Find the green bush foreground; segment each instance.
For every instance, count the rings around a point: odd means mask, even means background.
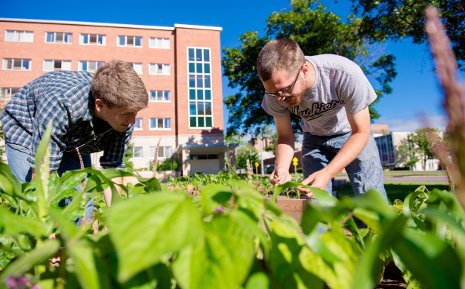
[[[392,261],[401,269],[408,288],[463,288],[465,283],[465,246],[464,211],[452,193],[439,190],[428,192],[421,187],[407,196],[403,202],[397,201],[390,207],[374,190],[356,198],[343,197],[339,201],[326,192],[313,189],[317,200],[307,204],[300,224],[280,211],[274,203],[258,192],[255,185],[232,179],[223,183],[202,186],[198,195],[188,196],[187,190],[162,188],[157,180],[137,177],[140,184],[123,186],[118,194],[111,178],[132,175],[123,171],[90,169],[68,172],[61,177],[48,173],[48,134],[42,141],[37,154],[35,181],[20,185],[5,164],[0,164],[0,245],[0,283],[4,284],[22,279],[39,288],[242,288],[246,289],[277,288],[374,288],[381,280],[385,266]],[[74,224],[75,218],[84,216],[85,194],[94,198],[97,206],[93,222],[79,227]],[[102,192],[107,186],[113,190],[113,207],[105,208]],[[275,189],[273,199],[284,190],[295,187],[298,183],[289,183]],[[81,193],[74,189],[87,175],[87,182]],[[60,256],[60,266],[51,267],[50,259]],[[354,217],[366,224],[368,228],[357,228]],[[62,208],[61,201],[72,197],[72,203]]]

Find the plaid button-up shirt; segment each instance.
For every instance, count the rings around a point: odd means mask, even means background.
[[[100,160],[101,167],[124,167],[123,156],[132,135],[133,127],[128,128],[124,133],[113,130],[109,124],[93,116],[94,102],[91,92],[92,74],[86,72],[64,71],[55,71],[43,75],[20,89],[6,105],[2,116],[3,130],[6,142],[18,145],[28,150],[30,155],[28,161],[33,167],[34,163],[34,155],[49,121],[53,121],[53,128],[51,138],[50,170],[55,170],[59,168],[63,154],[77,154],[77,148],[82,156],[95,152],[105,151]]]

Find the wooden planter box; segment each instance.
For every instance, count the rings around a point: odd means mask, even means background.
[[[303,211],[309,199],[302,199],[282,198],[278,198],[276,203],[277,205],[283,212],[284,213],[289,215],[296,219],[299,223],[300,222],[302,217]]]
[[[291,216],[297,220],[299,222],[300,222],[305,206],[309,199],[285,198],[287,197],[278,197],[276,205],[282,210],[282,212]],[[139,183],[135,177],[124,177],[123,185],[127,185],[129,183],[135,184]]]

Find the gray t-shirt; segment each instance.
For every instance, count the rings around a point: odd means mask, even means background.
[[[302,128],[304,132],[308,132],[315,135],[326,136],[350,132],[351,128],[347,118],[347,113],[357,113],[365,108],[374,101],[377,97],[373,88],[359,66],[347,58],[337,55],[325,54],[316,56],[304,57],[315,67],[316,77],[313,87],[304,93],[301,103],[297,106],[289,107],[286,103],[277,101],[275,97],[265,95],[261,105],[264,110],[272,116],[279,116],[287,114],[291,112],[302,118]]]

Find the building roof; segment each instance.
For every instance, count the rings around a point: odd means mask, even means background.
[[[10,22],[23,22],[34,23],[57,24],[75,25],[86,26],[96,26],[107,27],[128,28],[132,28],[154,30],[174,30],[177,28],[208,30],[222,31],[222,27],[210,26],[193,25],[181,24],[175,24],[174,27],[162,26],[141,25],[129,24],[106,23],[94,22],[69,21],[59,20],[47,20],[33,19],[11,18],[0,18],[0,23],[1,21]]]

